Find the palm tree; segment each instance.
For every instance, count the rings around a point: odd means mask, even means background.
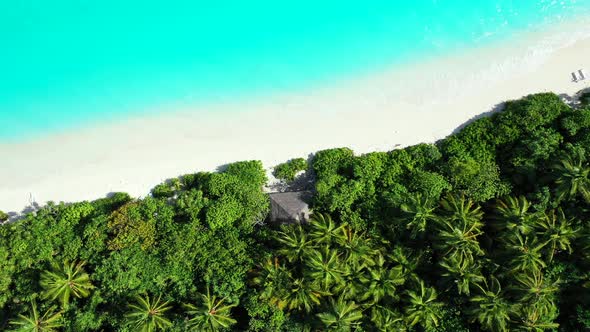
[[[310,235],[314,243],[321,244],[326,244],[328,245],[334,242],[342,241],[344,238],[344,233],[343,231],[346,226],[346,223],[342,223],[338,226],[329,215],[325,214],[314,214],[311,218],[310,222],[311,228]]]
[[[559,208],[557,212],[553,210],[545,214],[544,218],[537,219],[535,226],[538,236],[547,243],[549,254],[549,263],[553,260],[554,253],[558,250],[564,250],[571,254],[573,250],[572,249],[571,244],[576,238],[582,228],[575,226],[576,220],[572,218],[567,218],[562,210]]]
[[[474,255],[483,255],[483,251],[480,247],[477,237],[482,234],[483,223],[482,221],[483,213],[477,205],[463,196],[460,197],[451,195],[441,201],[441,206],[444,212],[443,215],[437,218],[438,232],[436,246],[439,250],[443,250],[445,256],[458,254],[463,257]]]
[[[403,315],[400,313],[381,306],[373,306],[371,312],[371,320],[375,326],[377,331],[382,332],[405,332],[408,330],[404,321]]]
[[[282,231],[278,232],[276,236],[277,241],[284,245],[278,251],[279,254],[287,258],[288,262],[300,261],[305,253],[313,246],[312,241],[308,238],[306,230],[305,232],[300,224],[296,226],[287,228]]]
[[[366,278],[367,269],[364,265],[354,266],[346,265],[343,277],[343,281],[341,284],[334,288],[332,293],[337,293],[344,294],[345,298],[351,300],[356,299],[361,297],[365,294],[367,290],[365,284],[367,277]]]
[[[556,174],[555,183],[557,185],[556,192],[557,198],[558,200],[567,199],[571,200],[580,195],[588,203],[590,203],[590,181],[589,176],[590,172],[590,168],[587,163],[582,151],[578,150],[574,155],[568,155],[563,159],[553,165],[552,169],[554,174]]]
[[[91,291],[94,287],[91,282],[90,277],[83,269],[85,262],[77,262],[79,263],[65,261],[62,266],[53,261],[51,264],[51,270],[43,271],[40,278],[40,285],[44,290],[43,297],[52,300],[59,300],[63,308],[67,308],[71,296],[79,298],[89,297]]]
[[[278,306],[283,306],[282,302],[284,301],[285,291],[287,285],[290,278],[290,274],[279,262],[278,258],[269,259],[259,266],[259,269],[256,274],[252,279],[252,283],[257,286],[261,287],[261,291],[260,298]]]
[[[444,199],[442,200],[440,204],[444,214],[443,219],[449,220],[474,227],[474,231],[478,231],[484,225],[481,221],[483,217],[483,213],[480,207],[471,200],[466,198],[464,195],[459,196],[455,195],[449,195]]]
[[[423,195],[420,193],[414,193],[407,196],[405,202],[401,204],[400,208],[404,215],[404,219],[407,223],[406,227],[411,231],[410,236],[414,239],[424,233],[429,222],[436,219],[436,215],[434,212],[436,208],[435,203],[429,196]]]
[[[373,267],[369,268],[368,278],[365,279],[366,288],[366,292],[362,299],[371,298],[373,304],[377,303],[386,296],[394,297],[398,286],[404,284],[405,280],[402,266],[400,265],[390,268],[386,268],[384,256],[380,255],[377,260],[377,264]]]
[[[526,305],[521,307],[515,316],[515,331],[522,332],[544,332],[550,330],[554,330],[558,328],[559,324],[554,322],[557,316],[557,307],[552,302],[553,308],[551,313],[547,313],[547,309],[539,309],[538,304]]]
[[[350,331],[355,327],[360,325],[363,315],[358,305],[352,301],[346,301],[343,296],[339,296],[338,300],[330,299],[330,306],[329,311],[317,314],[317,315],[328,331],[332,331],[345,332]]]
[[[507,247],[510,251],[510,257],[509,264],[513,271],[534,271],[546,266],[546,264],[541,257],[541,253],[546,243],[541,243],[533,236],[523,236],[517,233],[515,236],[510,238]]]
[[[456,224],[451,219],[440,219],[441,226],[439,230],[435,244],[436,248],[443,251],[443,256],[453,256],[457,255],[462,258],[484,255],[484,253],[479,244],[477,237],[483,233],[479,228],[480,224],[470,225],[463,222]]]
[[[416,272],[415,272],[419,265],[421,260],[422,253],[417,254],[411,249],[404,247],[400,246],[396,246],[387,256],[389,260],[402,266],[403,267],[403,271],[406,276],[406,280],[413,280],[418,282],[419,278]]]
[[[412,326],[419,324],[425,329],[431,329],[437,326],[440,318],[441,318],[440,309],[442,307],[442,303],[436,301],[438,296],[436,290],[432,287],[426,287],[423,281],[419,281],[419,291],[408,290],[407,294],[409,298],[409,304],[406,310],[406,318],[409,325]]]
[[[502,200],[498,200],[495,212],[495,218],[497,221],[496,228],[507,231],[509,234],[517,231],[524,235],[531,233],[533,229],[533,224],[539,217],[538,213],[530,212],[531,205],[523,195],[516,198],[512,196],[508,196]]]
[[[305,310],[308,314],[314,306],[319,305],[321,296],[329,295],[330,294],[319,289],[319,285],[315,282],[314,282],[304,277],[302,278],[292,278],[286,295],[279,308],[282,309],[287,308],[290,310]]]
[[[375,255],[379,252],[370,245],[370,239],[365,238],[362,234],[355,232],[348,227],[343,228],[344,236],[340,241],[340,245],[344,251],[343,261],[347,264],[355,267],[364,266],[371,266],[375,264]]]
[[[452,256],[444,257],[440,265],[447,270],[441,275],[452,278],[458,289],[458,293],[461,294],[470,295],[470,286],[476,285],[482,283],[485,279],[481,273],[481,267],[475,263],[472,256],[461,256],[456,255]]]
[[[62,319],[62,312],[54,312],[53,308],[49,308],[42,316],[38,314],[36,302],[32,300],[29,315],[27,316],[19,314],[17,319],[10,321],[10,325],[16,326],[12,331],[25,332],[57,332],[62,325],[61,321]]]
[[[560,280],[558,279],[549,283],[545,280],[542,272],[538,270],[529,274],[525,273],[517,274],[514,277],[519,284],[514,288],[517,294],[521,296],[523,301],[533,302],[539,304],[546,304],[552,302],[556,293],[559,291]]]
[[[237,322],[231,316],[230,310],[237,305],[235,304],[224,304],[226,298],[218,299],[215,295],[211,296],[209,288],[207,288],[207,294],[198,294],[199,301],[197,305],[189,304],[184,304],[187,309],[186,313],[190,317],[187,324],[191,330],[207,332],[215,332],[227,328]]]
[[[331,287],[333,286],[342,284],[345,271],[339,258],[337,251],[326,246],[318,250],[313,249],[307,256],[305,262],[307,269],[308,277],[313,280],[317,280],[321,286],[322,290],[328,292]]]
[[[169,302],[161,301],[161,296],[159,296],[155,299],[146,294],[143,296],[135,296],[135,302],[128,305],[130,312],[126,316],[129,320],[129,322],[134,331],[149,332],[166,329],[172,325],[171,321],[166,317],[166,312],[173,308],[172,307]]]
[[[484,280],[484,286],[477,284],[477,285],[482,294],[472,297],[470,300],[474,306],[470,311],[473,319],[478,321],[485,329],[495,332],[502,332],[508,330],[508,323],[510,319],[510,315],[513,311],[513,306],[506,301],[504,293],[498,280],[494,277],[490,275],[489,282]]]

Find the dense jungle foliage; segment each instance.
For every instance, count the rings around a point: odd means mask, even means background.
[[[319,151],[310,161],[308,172],[315,177],[314,218],[305,225],[275,225],[263,223],[269,210],[269,199],[262,191],[267,179],[261,162],[254,161],[233,163],[221,172],[189,174],[155,187],[149,197],[136,200],[121,192],[92,202],[49,204],[19,221],[0,226],[0,330],[37,331],[544,331],[584,331],[590,329],[590,108],[572,109],[553,94],[538,94],[507,103],[505,110],[474,121],[457,133],[434,144],[422,144],[402,149],[356,156],[347,148]],[[301,166],[301,161],[282,167],[282,176],[289,180]]]

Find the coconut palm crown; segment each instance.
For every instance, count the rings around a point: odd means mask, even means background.
[[[172,309],[172,306],[167,302],[161,300],[161,296],[152,299],[148,294],[141,296],[136,296],[134,303],[129,304],[130,313],[125,314],[133,331],[144,332],[152,332],[166,329],[172,325],[171,321],[166,316],[166,312]]]
[[[236,320],[231,317],[230,310],[238,304],[226,304],[226,299],[224,298],[219,299],[214,295],[211,294],[209,288],[207,288],[207,294],[198,294],[198,301],[196,305],[190,304],[185,304],[189,318],[188,323],[188,327],[196,331],[211,332],[219,331],[227,328],[236,323]]]
[[[57,332],[61,326],[62,328],[62,312],[54,312],[54,308],[50,308],[41,316],[38,310],[36,302],[33,300],[31,303],[30,311],[28,315],[19,314],[17,319],[10,321],[10,325],[15,326],[12,331],[25,332]]]
[[[62,265],[52,261],[50,270],[42,272],[40,280],[40,285],[44,290],[43,297],[52,300],[59,300],[63,308],[67,307],[72,296],[79,298],[84,298],[89,296],[91,291],[94,287],[91,282],[90,277],[84,270],[85,262],[71,262],[65,261]]]

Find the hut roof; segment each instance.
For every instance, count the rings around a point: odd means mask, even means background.
[[[308,204],[312,197],[312,193],[309,191],[298,191],[296,192],[287,192],[271,193],[270,196],[271,209],[269,217],[272,222],[281,221],[283,222],[288,221],[304,222],[308,220],[310,212]]]

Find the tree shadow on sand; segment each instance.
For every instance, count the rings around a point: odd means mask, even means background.
[[[311,166],[315,153],[310,153],[307,157],[307,169],[296,177],[293,181],[289,182],[277,179],[277,181],[272,183],[268,183],[267,188],[272,192],[279,192],[302,191],[307,191],[312,190],[316,187],[314,186],[316,175]]]
[[[490,116],[496,113],[504,110],[508,101],[506,102],[502,102],[495,105],[488,112],[481,113],[469,119],[460,125],[452,131],[451,135],[454,135],[458,133],[464,128],[470,124],[482,118]],[[590,87],[585,89],[581,90],[572,96],[567,94],[559,94],[558,96],[561,100],[572,108],[576,109],[582,106],[580,102],[581,96],[585,93],[590,93]]]
[[[492,107],[492,109],[486,112],[476,115],[464,122],[455,129],[454,129],[450,135],[454,135],[458,133],[464,128],[475,121],[476,121],[482,118],[491,116],[493,114],[504,110],[506,105],[506,102],[502,102]],[[443,137],[441,140],[444,139]]]

